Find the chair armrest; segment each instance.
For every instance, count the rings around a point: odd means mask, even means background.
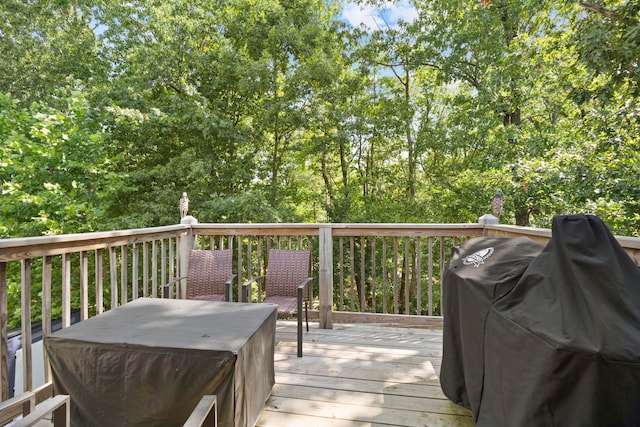
[[[242,284],[241,293],[242,299],[241,297],[241,302],[250,302],[251,298],[251,289],[250,285],[255,282],[257,282],[265,277],[264,275],[260,275],[253,278],[247,280],[247,281]]]
[[[163,285],[163,288],[171,287],[176,283],[179,281],[186,279],[187,279],[187,276],[183,276],[181,277],[177,277],[173,279],[167,283]]]
[[[183,277],[179,277],[175,278],[167,283],[163,285],[163,298],[168,298],[171,293],[171,288],[178,282],[182,280],[187,279],[187,276],[181,276]]]
[[[204,395],[194,409],[189,417],[183,425],[183,427],[217,427],[217,399],[216,395]]]
[[[53,414],[53,427],[59,427],[63,426],[70,427],[70,399],[69,395],[57,395],[37,405],[34,410],[28,415],[21,419],[16,421],[13,425],[15,427],[30,427],[36,425],[50,414]]]
[[[4,425],[18,416],[21,415],[23,416],[32,412],[36,404],[36,396],[34,392],[27,391],[18,396],[9,399],[0,403],[0,425]]]
[[[300,289],[304,289],[313,279],[312,277],[308,277],[297,287]]]
[[[298,287],[298,295],[300,298],[301,294],[301,293],[313,279],[313,277],[307,277]],[[307,299],[308,297],[308,292],[307,294]]]
[[[236,274],[231,274],[228,278],[226,282],[225,281],[225,285],[231,285],[237,276]]]

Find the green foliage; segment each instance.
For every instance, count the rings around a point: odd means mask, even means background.
[[[190,212],[201,221],[224,222],[466,222],[490,211],[491,196],[499,187],[505,196],[501,222],[548,227],[554,214],[592,212],[602,217],[616,234],[640,235],[640,222],[638,64],[640,54],[638,5],[618,0],[598,2],[417,1],[417,20],[396,25],[381,20],[377,29],[349,28],[339,19],[340,5],[315,0],[203,2],[164,0],[123,2],[11,0],[2,4],[0,99],[0,154],[3,203],[0,209],[0,235],[8,237],[171,224],[179,221],[178,200],[184,190],[190,196]]]
[[[0,95],[0,181],[2,185],[3,202],[0,208],[0,237],[12,237],[92,231],[103,219],[104,212],[110,203],[109,196],[118,186],[117,175],[110,170],[110,158],[105,146],[105,133],[101,130],[99,118],[81,93],[72,93],[66,100],[66,108],[62,111],[35,102],[28,108],[20,107],[20,103],[7,95]]]

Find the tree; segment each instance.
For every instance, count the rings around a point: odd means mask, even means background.
[[[332,12],[321,2],[302,1],[288,2],[229,2],[222,4],[207,3],[199,5],[168,1],[162,3],[107,7],[101,17],[107,29],[103,34],[104,44],[110,46],[115,75],[108,94],[118,118],[109,125],[115,141],[127,155],[120,167],[134,171],[132,185],[122,196],[130,207],[136,202],[141,206],[128,215],[121,211],[113,212],[114,216],[151,225],[169,221],[176,214],[170,207],[184,190],[189,193],[195,213],[209,220],[256,220],[250,217],[231,218],[223,212],[212,212],[211,198],[228,197],[232,200],[243,200],[235,195],[253,193],[252,200],[262,195],[275,210],[259,210],[280,213],[263,219],[276,221],[295,218],[299,186],[290,186],[304,161],[296,156],[311,111],[313,92],[318,85],[329,84],[333,72],[325,44],[332,24]],[[140,87],[145,89],[131,94],[130,87]],[[209,212],[198,210],[206,205]]]
[[[0,238],[93,231],[105,222],[104,212],[112,201],[112,197],[119,187],[121,176],[111,169],[111,153],[107,150],[105,135],[101,130],[99,113],[92,109],[83,93],[71,93],[68,98],[59,100],[59,104],[66,102],[66,108],[57,110],[42,104],[34,103],[28,108],[20,107],[20,102],[6,95],[0,95],[0,181],[2,185],[3,202],[0,208]]]
[[[96,30],[92,9],[93,2],[61,0],[56,2],[42,1],[7,0],[0,3],[0,12],[3,22],[0,32],[0,65],[2,69],[0,76],[0,93],[9,93],[14,97],[28,104],[32,102],[42,102],[57,106],[56,100],[65,97],[65,92],[69,89],[74,90],[85,89],[95,81],[101,81],[108,70],[108,65],[101,57],[101,47],[97,41]]]
[[[156,1],[65,1],[51,2],[11,0],[2,4],[0,93],[7,93],[3,109],[7,145],[2,147],[5,221],[1,225],[7,234],[57,233],[77,226],[79,230],[162,225],[178,221],[178,199],[184,190],[191,196],[191,212],[202,221],[310,221],[445,222],[472,221],[489,210],[491,197],[500,188],[505,195],[503,221],[545,227],[556,213],[596,213],[616,230],[635,235],[640,228],[637,175],[638,154],[638,7],[635,3],[616,0],[593,2],[480,1],[416,2],[418,19],[409,23],[384,22],[376,31],[344,27],[339,18],[339,5],[313,0]],[[30,162],[56,160],[45,173],[30,174],[14,158]],[[82,208],[81,214],[61,206],[58,201]],[[21,229],[13,218],[27,218]]]
[[[590,12],[586,14],[575,11],[571,17],[577,30],[574,39],[580,53],[581,60],[597,75],[605,76],[610,83],[608,88],[626,86],[631,96],[637,97],[640,92],[640,66],[637,61],[640,54],[640,6],[636,2],[608,1],[602,3],[582,1],[578,3],[582,9]]]

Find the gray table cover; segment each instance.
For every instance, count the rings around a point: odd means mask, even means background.
[[[71,423],[75,426],[178,426],[184,423],[203,394],[217,394],[219,426],[251,426],[255,424],[275,382],[274,369],[276,305],[141,298],[45,337],[44,343],[52,368],[54,393],[71,395]]]

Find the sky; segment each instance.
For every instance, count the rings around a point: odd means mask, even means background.
[[[342,15],[344,20],[351,25],[356,27],[363,23],[368,29],[386,28],[385,21],[393,27],[400,19],[406,22],[412,22],[417,17],[417,12],[411,3],[407,0],[401,0],[396,2],[387,1],[386,7],[380,8],[376,8],[369,6],[362,6],[355,3],[345,3],[343,9]]]

